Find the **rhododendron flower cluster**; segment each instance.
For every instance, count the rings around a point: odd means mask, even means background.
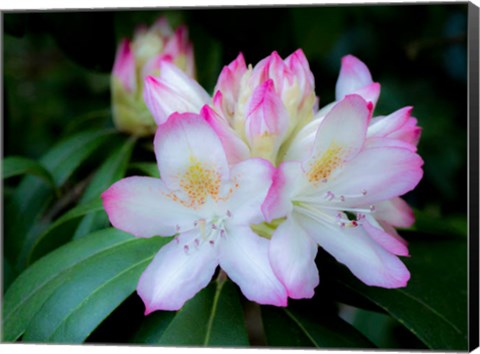
[[[143,100],[144,80],[147,75],[157,75],[161,72],[159,66],[161,62],[169,62],[181,69],[186,75],[194,77],[195,71],[193,53],[193,47],[188,38],[188,33],[185,25],[173,30],[165,17],[161,17],[149,28],[143,25],[138,27],[132,40],[126,38],[122,40],[117,50],[111,80],[113,118],[116,126],[120,130],[138,136],[153,135],[156,130],[156,125]]]
[[[398,256],[409,256],[407,242],[398,235],[394,227],[410,227],[414,221],[412,210],[400,196],[414,189],[422,177],[422,160],[415,149],[421,132],[409,106],[388,115],[372,117],[380,92],[380,84],[373,81],[370,72],[364,63],[350,55],[344,57],[336,87],[336,100],[319,110],[314,78],[305,55],[299,49],[284,60],[275,52],[254,66],[247,66],[242,54],[223,69],[211,96],[191,77],[167,60],[159,60],[160,74],[145,77],[144,99],[158,126],[154,146],[161,178],[130,177],[116,183],[103,194],[104,205],[113,225],[138,237],[174,236],[173,240],[163,247],[142,275],[137,289],[146,306],[146,314],[157,309],[176,310],[208,284],[218,265],[236,283],[247,298],[258,303],[287,306],[287,298],[311,298],[320,279],[315,260],[319,245],[367,285],[391,288],[405,287],[411,275]]]

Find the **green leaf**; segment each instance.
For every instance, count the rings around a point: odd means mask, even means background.
[[[105,191],[113,183],[124,177],[128,164],[131,155],[137,139],[134,137],[130,137],[123,142],[100,167],[89,184],[89,185],[80,199],[80,204],[99,197],[103,191]]]
[[[365,297],[382,308],[406,327],[430,348],[438,350],[466,350],[468,342],[467,281],[467,249],[465,241],[455,239],[449,240],[444,238],[434,241],[430,238],[422,240],[419,234],[418,239],[410,241],[409,245],[411,257],[403,260],[410,271],[411,278],[406,288],[398,289],[386,289],[367,286],[354,277],[345,267],[332,263],[323,265],[321,269],[329,269],[329,275],[346,291],[353,291]]]
[[[5,253],[17,269],[21,270],[26,264],[26,259],[37,236],[42,230],[42,226],[36,222],[49,204],[52,198],[51,190],[47,187],[43,181],[31,176],[26,176],[20,184],[6,209],[6,218],[10,222],[6,225],[5,236]],[[68,138],[54,146],[44,157],[40,159],[40,163],[49,171],[57,187],[62,186],[65,182],[87,157],[91,155],[107,138],[112,133],[111,129],[101,131],[88,131],[80,133]]]
[[[261,306],[263,322],[268,346],[281,347],[306,347],[329,348],[371,348],[375,347],[372,343],[352,326],[333,313],[325,313],[313,316],[311,312],[297,310],[290,308],[278,308],[270,306]]]
[[[229,281],[217,281],[212,283],[184,305],[164,330],[158,342],[161,345],[190,346],[248,346],[248,336],[243,317],[243,314],[238,291],[233,283]],[[159,321],[163,321],[165,317],[161,317]]]
[[[98,198],[101,194],[113,184],[125,176],[128,164],[137,139],[135,137],[131,137],[115,150],[112,154],[103,164],[97,172],[80,200],[81,204],[94,198]],[[77,239],[86,235],[94,231],[108,226],[109,222],[107,214],[103,210],[98,212],[91,214],[85,216],[76,230],[73,239]]]
[[[138,163],[134,163],[130,164],[129,168],[133,170],[137,170],[149,176],[157,178],[160,178],[158,167],[159,166],[155,163],[139,162]]]
[[[135,290],[140,276],[158,251],[169,239],[161,237],[147,238],[133,238],[127,242],[104,251],[78,264],[70,273],[67,281],[57,288],[32,319],[23,336],[23,341],[34,342],[82,343],[93,330],[118,306]]]
[[[24,174],[29,174],[34,175],[41,178],[51,186],[56,191],[56,186],[52,176],[41,164],[36,161],[24,157],[18,156],[10,156],[3,159],[3,177],[4,179]]]
[[[149,257],[165,243],[166,239],[160,238],[142,239],[134,238],[129,234],[112,228],[93,233],[81,239],[69,243],[55,250],[35,263],[21,274],[14,282],[5,294],[3,305],[3,341],[15,341],[23,334],[28,326],[33,332],[32,321],[39,311],[48,311],[47,301],[52,296],[58,291],[67,291],[69,285],[74,288],[73,292],[77,291],[85,295],[86,289],[91,292],[92,286],[100,284],[102,275],[96,273],[108,274],[107,284],[114,287],[109,280],[114,282],[118,279],[131,280],[132,275],[127,269],[145,257]],[[59,299],[57,303],[58,309],[45,315],[45,319],[57,320],[61,310],[65,310],[71,299]],[[88,293],[82,306],[96,306],[99,300],[98,291]],[[106,314],[102,311],[98,313],[90,312],[91,319],[85,319],[82,329],[86,331],[88,326],[93,326],[92,321],[97,321]],[[122,258],[127,258],[132,261],[128,266]],[[72,335],[70,331],[64,330],[65,336]],[[119,289],[110,288],[109,292],[114,293]],[[128,289],[122,287],[121,291],[124,295]],[[118,297],[111,302],[119,301]],[[70,327],[76,324],[69,322]],[[117,253],[124,257],[116,257]],[[137,267],[132,272],[139,271]],[[89,273],[84,269],[90,269]],[[58,327],[63,331],[64,327]],[[59,340],[62,338],[54,337]]]
[[[90,214],[103,210],[102,201],[98,198],[77,206],[69,210],[49,226],[36,240],[28,259],[29,264],[36,260],[58,246],[58,245],[66,242],[72,236],[64,231],[68,228],[62,227],[68,222],[77,220],[81,217]]]
[[[145,317],[139,329],[135,334],[133,341],[134,343],[145,344],[158,344],[159,341],[165,330],[174,318],[177,312],[169,311],[157,311]]]
[[[352,324],[363,334],[380,348],[385,349],[394,349],[398,350],[403,349],[427,349],[425,345],[416,337],[396,320],[389,315],[358,309],[352,309]]]

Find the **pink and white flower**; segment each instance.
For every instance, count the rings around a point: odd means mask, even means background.
[[[126,38],[122,40],[117,50],[111,79],[113,116],[116,127],[120,130],[135,135],[141,136],[154,134],[156,125],[143,100],[144,80],[147,75],[158,75],[160,71],[160,62],[167,61],[184,71],[186,75],[191,77],[195,75],[193,51],[192,45],[189,40],[186,27],[180,26],[174,32],[166,19],[162,17],[155,22],[150,28],[143,26],[138,27],[132,40]]]
[[[350,269],[354,275],[368,285],[390,288],[404,287],[411,275],[396,255],[408,255],[408,250],[403,240],[378,228],[382,219],[389,225],[406,225],[411,220],[407,214],[397,215],[394,210],[404,210],[405,205],[398,197],[413,189],[421,179],[423,161],[412,149],[400,146],[391,146],[383,141],[389,139],[381,136],[377,145],[370,145],[367,138],[372,109],[372,102],[367,102],[357,94],[345,96],[330,109],[318,126],[312,147],[297,160],[283,162],[277,170],[273,184],[262,207],[267,220],[286,218],[273,233],[270,248],[270,259],[275,273],[286,287],[290,298],[309,298],[313,296],[315,287],[319,282],[318,272],[314,262],[318,244]]]
[[[265,158],[275,163],[278,152],[287,141],[291,139],[296,131],[312,119],[317,103],[314,91],[314,80],[307,61],[302,51],[298,50],[284,60],[275,52],[261,61],[254,67],[246,65],[242,53],[232,63],[224,67],[217,82],[212,99],[196,82],[168,63],[163,63],[160,77],[148,77],[146,81],[145,100],[157,123],[162,125],[172,112],[199,112],[206,103],[216,112],[210,114],[211,124],[215,126],[218,134],[227,131],[237,135],[243,142],[245,146],[239,147],[241,151],[227,151],[230,160],[235,161],[237,157],[243,155],[245,147],[248,151],[248,156]],[[159,97],[169,97],[165,100],[160,100]]]
[[[146,306],[146,314],[156,310],[178,310],[188,300],[209,283],[218,265],[239,286],[246,297],[261,304],[286,306],[287,300],[286,290],[274,274],[268,259],[268,239],[257,236],[249,225],[264,221],[260,207],[272,182],[273,166],[267,161],[259,158],[251,159],[229,166],[221,141],[205,119],[199,115],[190,113],[184,114],[175,113],[159,127],[155,137],[154,146],[161,178],[139,177],[128,177],[114,184],[102,195],[104,206],[113,225],[138,237],[164,236],[175,235],[174,239],[162,248],[141,276],[137,289]]]

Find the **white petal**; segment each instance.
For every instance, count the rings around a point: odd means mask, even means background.
[[[113,226],[124,231],[131,233],[138,237],[149,237],[157,235],[169,236],[175,234],[180,229],[190,228],[196,217],[193,210],[189,209],[174,201],[168,196],[170,191],[160,179],[148,177],[128,177],[117,182],[102,194],[103,204],[106,211]]]
[[[266,160],[258,158],[252,158],[239,163],[233,166],[231,170],[232,186],[232,194],[225,204],[225,208],[232,212],[232,222],[240,224],[249,224],[262,222],[264,220],[261,208],[263,202],[272,183],[273,174],[275,169],[271,163]]]
[[[274,274],[269,261],[268,254],[268,240],[257,235],[247,226],[243,227],[235,227],[227,230],[226,238],[221,240],[219,247],[219,254],[220,266],[235,283],[238,284],[242,292],[249,300],[254,301],[260,304],[267,304],[279,306],[287,306],[287,295],[284,287]]]
[[[365,219],[363,220],[362,225],[365,230],[369,235],[369,236],[386,250],[396,255],[404,256],[408,256],[409,254],[408,248],[404,241],[400,240],[396,237],[396,233],[392,235],[383,228],[382,225],[377,222],[374,217],[370,215],[366,215]]]
[[[201,289],[208,285],[218,264],[216,253],[216,249],[206,242],[196,247],[194,240],[202,237],[190,231],[189,233],[180,235],[180,242],[173,240],[161,249],[141,276],[137,287],[137,291],[146,306],[145,315],[156,310],[178,310]]]
[[[412,190],[418,183],[423,175],[422,167],[423,161],[419,156],[410,150],[392,147],[387,147],[383,148],[370,148],[363,151],[354,159],[349,162],[329,187],[337,196],[344,195],[345,199],[344,205],[353,207],[368,205],[402,195]],[[365,195],[361,196],[364,191]],[[356,196],[351,198],[348,196]]]
[[[357,90],[372,83],[372,77],[368,68],[364,63],[357,58],[352,55],[347,55],[342,58],[342,63],[340,72],[339,77],[336,84],[336,99],[339,100],[349,94],[353,93]]]
[[[366,131],[371,112],[367,103],[359,95],[349,95],[334,106],[319,125],[312,151],[312,156],[308,160],[304,162],[304,167],[312,182],[318,182],[323,179],[330,178],[331,174],[340,168],[344,162],[349,160],[355,156],[359,152],[363,145],[365,140]]]
[[[155,152],[162,180],[166,183],[168,187],[174,190],[189,188],[204,188],[206,182],[217,185],[220,181],[228,179],[228,163],[220,139],[206,121],[200,115],[189,113],[180,114],[174,113],[169,118],[167,122],[159,127],[155,136],[154,145]]]
[[[335,257],[337,261],[346,265],[354,275],[368,285],[377,286],[387,288],[405,287],[410,277],[410,273],[403,263],[394,255],[384,249],[368,236],[362,227],[348,228],[341,228],[334,224],[322,223],[316,221],[308,217],[299,217],[299,221],[310,236],[314,238],[322,248]]]
[[[262,211],[267,221],[271,221],[277,218],[283,217],[290,213],[293,207],[292,202],[297,195],[302,194],[302,192],[305,188],[309,189],[311,185],[306,178],[301,165],[301,162],[297,161],[287,161],[289,162],[284,162],[277,168],[273,177],[273,181],[264,202],[262,206]]]
[[[380,203],[376,205],[375,217],[388,223],[396,227],[402,227],[406,228],[412,226],[415,220],[414,212],[411,208],[403,199],[399,198],[394,198],[387,201]]]
[[[275,273],[285,286],[289,297],[296,299],[313,297],[314,293],[314,289],[319,283],[319,276],[315,261],[318,245],[306,233],[301,227],[292,215],[277,228],[273,234],[271,239],[269,252],[271,264]]]
[[[193,79],[186,74],[175,65],[167,61],[165,61],[160,63],[160,78],[171,87],[175,88],[175,90],[191,100],[192,104],[200,107],[209,102],[210,101],[210,97],[206,91]]]

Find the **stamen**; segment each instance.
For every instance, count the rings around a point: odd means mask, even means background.
[[[187,255],[188,254],[189,248],[189,246],[188,245],[184,245],[184,251]]]
[[[179,237],[175,237],[175,241],[178,246],[179,243],[180,242]]]
[[[214,230],[217,230],[217,228],[216,224],[212,224],[211,228]]]
[[[214,240],[209,240],[209,244],[212,246],[214,246]]]
[[[196,247],[198,248],[198,247],[200,243],[201,242],[197,239],[195,239],[194,242]]]
[[[228,209],[226,213],[227,217],[231,217],[232,215],[231,211],[229,210]]]
[[[345,200],[345,196],[343,195],[342,194],[339,198],[341,202],[344,202]]]
[[[176,228],[176,229],[177,234],[180,230],[180,227],[177,223]]]
[[[220,231],[220,236],[221,238],[225,238],[225,231],[226,230],[222,229]]]
[[[323,183],[327,183],[328,181],[328,179],[326,178],[324,178],[320,181]]]
[[[367,190],[363,189],[361,192],[363,196],[367,195]]]
[[[374,212],[376,209],[377,208],[373,205],[370,205],[369,208],[370,212]]]

